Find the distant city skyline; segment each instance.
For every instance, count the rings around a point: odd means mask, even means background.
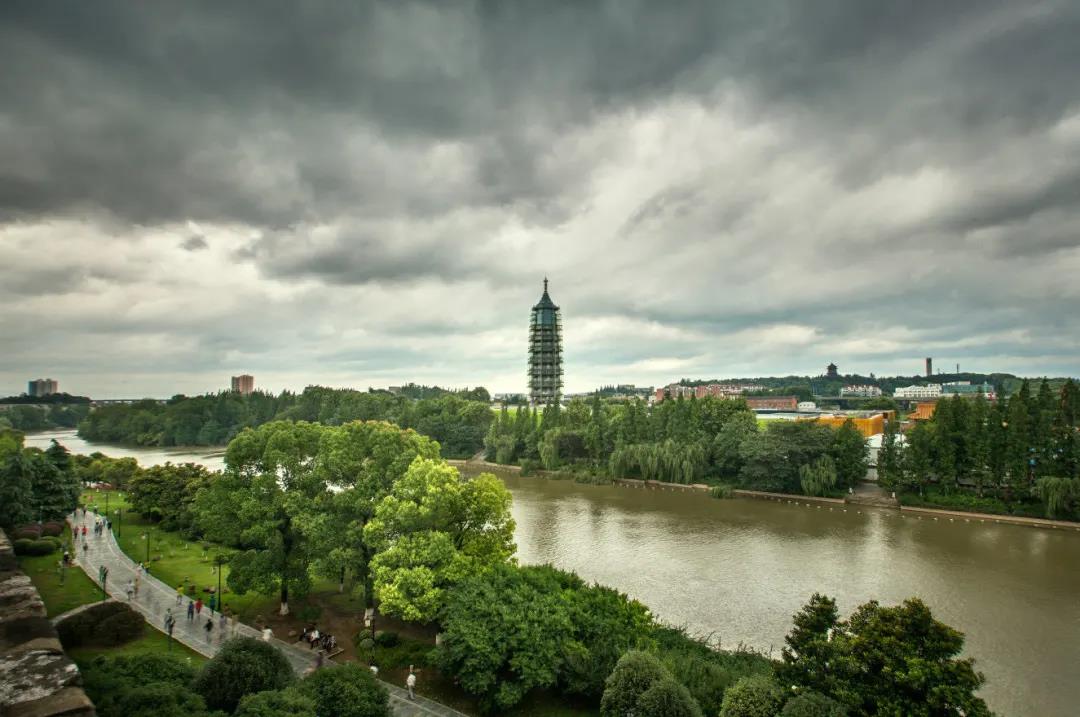
[[[716,378],[818,373],[832,360],[845,372],[917,375],[928,355],[940,366],[1030,375],[1080,375],[1080,42],[1080,4],[1057,1],[1025,3],[696,3],[674,12],[665,4],[575,3],[416,4],[390,3],[179,5],[166,12],[155,4],[106,1],[91,3],[0,3],[0,292],[0,386],[20,394],[31,377],[53,375],[68,392],[108,397],[203,393],[246,371],[270,392],[314,383],[361,388],[415,382],[526,393],[527,319],[541,279],[550,276],[562,310],[565,392],[621,382],[660,386],[680,377]]]

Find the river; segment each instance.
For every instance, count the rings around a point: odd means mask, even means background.
[[[525,478],[507,472],[500,476],[512,492],[519,558],[524,563],[547,562],[623,591],[647,604],[661,620],[718,638],[726,648],[742,643],[777,656],[794,614],[815,590],[837,598],[842,615],[871,598],[890,605],[913,595],[925,600],[938,618],[966,633],[966,653],[989,680],[982,693],[996,713],[1010,717],[1066,717],[1080,713],[1080,531],[1051,530],[974,521],[904,517],[890,510],[798,505],[746,499],[716,500],[703,493],[683,493]],[[74,452],[136,457],[143,465],[192,460],[217,470],[223,463],[221,451],[136,448],[89,444],[68,431],[27,436],[27,444],[44,448],[53,436]]]

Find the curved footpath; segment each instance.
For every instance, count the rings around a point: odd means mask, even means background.
[[[204,606],[201,620],[188,621],[186,614],[186,603],[179,607],[175,605],[176,591],[152,575],[144,575],[140,581],[139,594],[129,603],[142,613],[150,625],[164,633],[164,617],[167,609],[172,608],[176,621],[173,638],[201,654],[211,657],[220,649],[222,638],[219,627],[219,613],[212,613]],[[98,570],[103,565],[109,568],[105,587],[107,593],[121,601],[127,601],[126,586],[134,578],[137,566],[120,548],[110,530],[99,537],[93,535],[93,523],[98,516],[91,512],[83,517],[74,514],[67,516],[73,532],[85,524],[88,530],[89,550],[83,551],[81,537],[77,542],[75,553],[76,562],[99,587]],[[394,717],[466,717],[463,713],[418,695],[415,700],[409,700],[405,689],[380,680],[389,693]],[[315,667],[315,657],[310,651],[301,649],[275,638],[271,641],[287,658],[297,673],[302,674]],[[253,627],[237,622],[232,636],[245,636],[261,639],[261,633]],[[214,617],[214,629],[208,642],[202,627],[208,614]]]

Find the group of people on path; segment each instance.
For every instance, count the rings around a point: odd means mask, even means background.
[[[309,649],[313,650],[317,649],[328,654],[333,653],[337,646],[336,638],[333,635],[319,631],[317,627],[313,626],[311,627],[305,627],[301,633],[300,640],[308,643]]]
[[[202,626],[207,644],[211,644],[214,630],[214,613],[217,607],[217,596],[212,594],[205,606],[201,598],[188,599],[186,614],[189,623],[201,622],[203,608],[208,607],[208,614]],[[318,650],[316,669],[323,666],[325,654],[332,654],[337,647],[336,639],[333,635],[321,632],[314,626],[304,628],[300,639],[308,643],[309,650]],[[238,623],[236,617],[227,614],[222,606],[222,611],[218,613],[218,628],[219,642],[235,636]],[[136,567],[134,576],[128,583],[125,590],[129,603],[138,595],[141,578],[150,571],[141,561]],[[177,621],[172,606],[166,608],[163,623],[166,633],[172,638]],[[415,700],[416,673],[411,664],[405,682],[409,700]],[[96,518],[93,527],[95,537],[100,537],[111,527],[107,519]],[[84,520],[83,526],[74,528],[76,543],[81,532],[84,552],[88,550],[89,530]],[[109,572],[108,566],[101,564],[98,572],[99,582],[104,590]],[[175,607],[181,607],[185,598],[185,585],[177,585]],[[263,639],[268,641],[273,638],[271,630],[267,627],[263,632]],[[374,676],[378,677],[379,669],[372,661],[369,667]],[[66,551],[63,558],[66,565],[70,560],[70,555]],[[84,519],[88,510],[82,507]]]

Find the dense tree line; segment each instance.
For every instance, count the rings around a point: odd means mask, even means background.
[[[742,399],[696,398],[666,401],[650,406],[643,401],[603,402],[595,395],[590,401],[575,398],[564,408],[553,406],[542,412],[523,408],[515,412],[503,408],[485,436],[485,453],[488,460],[504,464],[535,462],[550,470],[588,471],[614,478],[636,478],[679,483],[724,482],[746,488],[797,493],[804,490],[803,466],[817,465],[826,457],[836,477],[823,490],[814,482],[815,493],[846,489],[865,476],[868,462],[865,439],[850,422],[836,430],[812,421],[772,421],[760,428],[755,414]]]
[[[0,413],[0,429],[7,428],[23,431],[35,431],[56,428],[73,428],[88,415],[90,405],[83,403],[72,403],[61,402],[47,405],[32,405],[24,403],[14,403],[6,405]]]
[[[75,474],[72,458],[67,450],[55,441],[45,450],[24,447],[21,433],[7,429],[0,429],[0,527],[9,532],[15,527],[32,522],[59,521],[77,505],[82,486]]]
[[[930,491],[947,494],[969,493],[981,498],[988,496],[1006,503],[1042,502],[1048,517],[1077,517],[1080,494],[1080,389],[1069,379],[1057,391],[1044,379],[1035,391],[1026,380],[1015,394],[990,403],[983,398],[965,399],[958,397],[940,400],[930,421],[919,422],[901,439],[896,424],[887,427],[878,461],[881,481],[902,491],[924,494]]]
[[[280,592],[283,609],[319,575],[353,580],[381,613],[436,626],[443,637],[432,658],[441,672],[474,696],[488,713],[505,713],[537,689],[575,696],[608,714],[622,714],[620,704],[640,715],[759,714],[737,710],[765,690],[779,691],[774,662],[749,651],[724,652],[655,620],[646,607],[614,589],[587,583],[575,574],[550,567],[516,565],[509,491],[490,474],[467,479],[438,456],[438,444],[414,431],[376,420],[333,426],[314,423],[277,421],[244,431],[227,446],[225,471],[214,475],[190,466],[164,466],[139,472],[127,483],[132,502],[151,519],[187,524],[230,551],[228,585],[234,591]],[[780,681],[810,695],[795,704],[841,705],[853,714],[875,714],[869,707],[880,704],[897,714],[939,714],[904,710],[946,696],[970,714],[983,714],[971,693],[982,681],[967,662],[956,662],[960,636],[930,619],[929,611],[906,605],[895,614],[871,604],[843,623],[815,598],[808,619],[799,620]],[[239,715],[309,713],[304,699],[317,699],[313,693],[270,685],[273,696],[248,696],[234,668],[222,666],[186,681],[200,700],[189,703],[194,715],[203,705]],[[837,431],[810,424],[793,430],[830,437],[827,446],[835,448]],[[822,663],[842,665],[824,685],[816,679]],[[918,684],[902,683],[901,667],[924,670]],[[852,646],[831,648],[827,635],[850,633]],[[892,679],[900,696],[886,703],[883,694]],[[336,691],[356,682],[333,672]],[[708,410],[743,415],[738,407],[704,406]],[[776,715],[793,694],[784,690],[776,701]],[[886,657],[889,672],[866,677]],[[669,419],[666,430],[682,430]]]
[[[148,400],[135,403],[103,406],[96,409],[78,424],[79,435],[88,440],[152,446],[225,445],[244,429],[279,420],[306,421],[338,426],[356,420],[384,420],[415,430],[438,441],[444,457],[468,457],[479,451],[492,417],[483,387],[457,392],[409,385],[400,393],[309,387],[299,395],[286,391],[276,396],[261,392],[244,395],[232,391],[194,397],[176,396],[164,403]],[[412,392],[425,397],[413,399],[404,394]]]

